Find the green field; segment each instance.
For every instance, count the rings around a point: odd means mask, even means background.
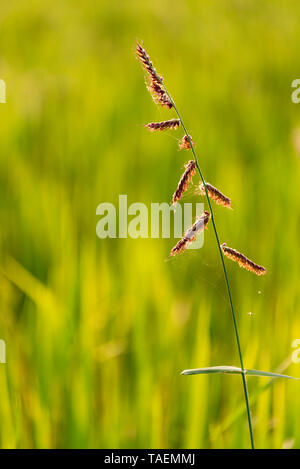
[[[249,437],[240,376],[180,376],[182,369],[219,365],[240,366],[222,269],[212,227],[207,228],[203,249],[189,251],[165,263],[175,239],[99,239],[96,235],[96,207],[103,201],[117,204],[119,194],[128,194],[128,203],[169,202],[190,153],[178,152],[177,141],[183,134],[181,129],[153,135],[142,127],[144,123],[176,117],[174,112],[156,107],[145,87],[143,73],[134,55],[135,41],[141,39],[175,100],[194,141],[205,179],[233,198],[233,212],[217,206],[214,214],[221,239],[268,268],[267,276],[257,277],[226,260],[237,314],[246,367],[271,371],[279,370],[300,378],[300,364],[291,363],[292,342],[300,337],[300,307],[299,198],[300,158],[293,137],[300,124],[300,106],[291,102],[291,82],[300,76],[300,3],[295,0],[184,0],[69,1],[14,0],[2,2],[0,16],[0,78],[6,82],[6,104],[0,104],[0,338],[6,342],[6,364],[0,364],[0,448],[249,448]],[[300,448],[300,382],[248,377],[257,448]],[[191,189],[182,202],[195,202],[200,199]]]

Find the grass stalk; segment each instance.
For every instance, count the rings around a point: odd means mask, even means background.
[[[255,450],[250,406],[246,376],[245,371],[241,346],[239,336],[236,315],[233,303],[232,295],[228,276],[223,254],[220,244],[218,233],[216,226],[214,214],[203,175],[200,167],[193,143],[188,132],[179,112],[175,103],[161,79],[160,82],[170,100],[179,119],[183,129],[189,140],[190,145],[196,165],[198,171],[205,189],[205,193],[211,215],[211,219],[220,257],[225,279],[232,317],[237,345],[240,364],[242,371],[242,375],[241,373],[244,395],[250,436],[251,448]]]

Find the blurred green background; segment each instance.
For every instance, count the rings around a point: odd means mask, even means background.
[[[133,55],[136,39],[141,39],[178,106],[194,140],[205,178],[233,199],[234,212],[215,207],[216,221],[221,239],[267,267],[269,273],[261,279],[227,261],[246,367],[274,371],[278,368],[300,378],[300,365],[291,364],[292,341],[300,337],[299,286],[299,144],[294,135],[300,123],[300,106],[291,102],[291,82],[300,75],[299,1],[294,0],[142,1],[86,1],[14,0],[1,4],[0,78],[7,83],[7,104],[0,104],[0,265],[0,338],[6,341],[7,364],[0,364],[0,447],[5,448],[93,448],[248,448],[249,440],[240,376],[180,376],[184,368],[219,365],[239,365],[223,274],[211,225],[206,233],[204,247],[164,263],[176,239],[104,239],[96,237],[96,207],[102,202],[118,203],[118,194],[128,194],[128,202],[169,202],[189,153],[177,152],[177,139],[183,135],[181,130],[164,134],[150,134],[142,127],[143,123],[175,117],[174,112],[155,107],[144,85],[143,71]],[[248,381],[252,404],[256,446],[260,448],[300,447],[300,395],[298,382],[279,380],[271,384],[264,378],[249,377]],[[183,202],[199,201],[191,190]]]

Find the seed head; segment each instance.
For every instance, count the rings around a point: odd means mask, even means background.
[[[145,70],[152,80],[158,82],[159,84],[163,81],[163,77],[159,76],[156,71],[150,58],[145,49],[138,43],[137,42],[136,52],[138,60],[141,62]]]
[[[231,208],[231,200],[216,188],[210,184],[206,182],[205,184],[209,197],[214,200],[216,204],[221,205],[225,207]],[[201,195],[206,195],[204,184],[202,182],[199,187]]]
[[[266,269],[262,266],[258,265],[236,250],[231,248],[226,245],[224,242],[221,246],[223,252],[225,256],[234,261],[238,263],[240,267],[242,267],[247,270],[252,272],[259,276],[261,275],[265,275],[266,273]]]
[[[189,150],[191,147],[189,139],[189,137],[193,145],[194,145],[194,141],[193,143],[191,136],[184,135],[184,136],[179,142],[179,149],[182,149]]]
[[[159,76],[155,69],[151,60],[145,49],[137,42],[136,52],[138,60],[142,63],[143,67],[145,70],[148,78],[147,83],[147,87],[153,99],[156,103],[167,107],[170,109],[174,106],[164,89],[162,84],[163,80],[163,77]]]
[[[169,129],[176,129],[178,128],[180,124],[180,120],[178,119],[173,119],[169,120],[160,122],[154,122],[146,124],[145,127],[149,130],[153,132],[154,131],[163,131]]]
[[[188,229],[182,239],[178,241],[178,243],[174,246],[170,252],[169,256],[175,256],[177,255],[186,249],[189,244],[195,240],[197,234],[204,230],[207,226],[210,216],[209,212],[205,211],[201,216],[197,218],[193,225]]]
[[[183,194],[187,189],[190,181],[195,173],[195,170],[196,164],[194,160],[190,160],[185,164],[185,168],[186,168],[179,182],[176,190],[172,198],[172,203],[174,204],[180,200]]]

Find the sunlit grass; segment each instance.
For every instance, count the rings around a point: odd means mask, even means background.
[[[132,54],[136,38],[143,39],[163,69],[170,91],[174,96],[195,141],[206,179],[232,197],[234,213],[216,206],[215,213],[222,239],[264,263],[269,272],[265,278],[256,278],[228,263],[247,368],[274,370],[292,353],[291,342],[300,336],[299,301],[299,159],[292,145],[292,130],[300,124],[299,107],[291,102],[291,83],[300,68],[298,22],[300,7],[298,2],[236,1],[136,2],[61,2],[13,1],[1,8],[0,78],[6,81],[7,104],[0,104],[0,223],[0,339],[6,340],[7,364],[0,364],[0,447],[249,447],[244,414],[236,414],[243,400],[242,392],[237,392],[238,377],[223,376],[183,378],[180,370],[224,363],[238,367],[222,275],[212,236],[206,234],[204,249],[186,253],[188,259],[164,262],[175,240],[101,240],[96,237],[96,205],[105,201],[117,203],[119,194],[127,194],[129,202],[169,202],[185,161],[171,132],[167,135],[149,135],[140,124],[164,119],[168,112],[157,109],[146,94],[139,67]],[[294,447],[300,447],[299,383],[289,381],[267,387],[252,405],[257,447],[281,447],[292,439]],[[299,365],[292,364],[283,372],[300,377]],[[256,378],[249,380],[250,396],[257,390]],[[187,68],[187,60],[194,62],[192,71]]]

